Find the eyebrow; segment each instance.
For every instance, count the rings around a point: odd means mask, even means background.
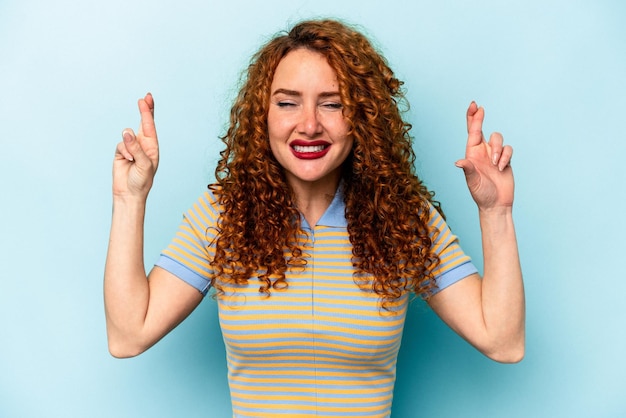
[[[281,88],[279,88],[272,93],[272,97],[278,94],[284,94],[290,96],[295,96],[299,97],[302,96],[302,93],[298,91]],[[336,92],[323,92],[318,95],[321,97],[331,97],[340,96],[340,94],[337,90]]]

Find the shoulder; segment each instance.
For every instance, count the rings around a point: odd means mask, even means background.
[[[426,212],[426,216],[425,216],[427,224],[426,227],[430,230],[431,236],[442,232],[448,229],[448,226],[445,219],[443,215],[435,205],[428,199],[424,198],[421,204],[420,203],[418,211],[420,219],[424,219],[423,213]]]
[[[223,207],[220,202],[218,194],[213,189],[209,188],[203,192],[185,214],[185,217],[191,220],[195,220],[205,224],[208,223],[213,223],[220,215],[223,211]]]

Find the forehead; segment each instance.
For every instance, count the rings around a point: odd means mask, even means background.
[[[336,89],[338,85],[336,72],[330,65],[325,56],[320,53],[307,49],[302,48],[291,51],[281,59],[275,71],[272,84],[272,88],[295,87],[300,84],[303,88],[308,86],[311,87],[323,85],[327,88],[332,87]]]

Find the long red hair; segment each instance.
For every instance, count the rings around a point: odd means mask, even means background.
[[[226,146],[216,169],[216,183],[209,185],[224,209],[219,221],[215,255],[212,264],[215,270],[212,284],[220,291],[222,283],[245,284],[253,275],[259,279],[261,292],[269,295],[271,291],[288,287],[285,277],[286,269],[301,267],[306,263],[300,248],[300,216],[282,169],[272,154],[269,145],[267,119],[270,89],[276,67],[282,58],[294,49],[305,48],[323,54],[337,74],[344,115],[350,126],[349,134],[354,138],[352,153],[342,167],[348,230],[353,249],[354,280],[362,289],[377,292],[385,309],[408,290],[427,295],[435,288],[431,273],[439,260],[432,250],[431,232],[428,227],[429,202],[434,203],[433,196],[413,171],[415,157],[409,133],[411,127],[401,116],[399,104],[405,101],[400,81],[365,36],[343,23],[332,20],[302,21],[288,32],[272,39],[253,56],[241,89],[230,112],[230,126],[222,139]]]

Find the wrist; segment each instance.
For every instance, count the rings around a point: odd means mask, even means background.
[[[113,209],[113,213],[124,214],[127,216],[133,214],[144,214],[146,209],[147,203],[147,196],[143,198],[142,197],[122,195],[114,195],[112,201]]]
[[[139,195],[128,193],[113,193],[112,197],[112,201],[114,206],[142,207],[146,206],[148,195]]]
[[[479,216],[483,217],[495,217],[512,216],[512,206],[507,205],[505,206],[498,206],[490,207],[486,208],[478,207],[479,212]]]
[[[510,206],[496,207],[484,209],[485,208],[479,209],[479,220],[481,229],[483,236],[495,233],[495,236],[501,237],[509,232],[514,232],[512,209],[511,205]]]

